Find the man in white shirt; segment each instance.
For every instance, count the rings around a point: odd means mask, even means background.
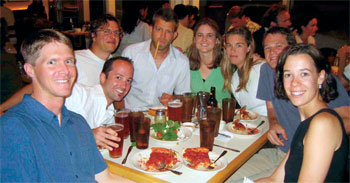
[[[99,83],[99,76],[103,67],[104,63],[107,59],[111,57],[111,53],[115,51],[119,44],[120,40],[121,30],[119,22],[116,18],[108,14],[92,22],[91,27],[90,34],[92,43],[89,49],[75,51],[76,63],[78,74],[77,82],[88,86],[92,86]]]
[[[116,134],[112,129],[102,126],[105,124],[110,124],[115,123],[114,116],[114,109],[113,102],[122,100],[129,91],[130,89],[133,78],[133,68],[131,60],[123,57],[115,57],[106,61],[100,74],[100,83],[93,86],[87,86],[77,83],[74,85],[72,93],[70,97],[66,98],[65,105],[68,109],[81,115],[86,119],[94,135],[97,145],[109,149],[113,148],[110,146],[118,147],[118,145],[110,140],[115,140]]]
[[[151,40],[131,45],[124,49],[122,55],[132,59],[134,63],[134,75],[133,84],[130,90],[130,92],[125,99],[125,107],[134,110],[146,110],[151,106],[160,105],[160,99],[164,105],[170,100],[173,93],[180,94],[191,91],[190,86],[190,71],[188,58],[177,49],[170,44],[176,36],[176,30],[178,22],[177,18],[173,11],[167,7],[163,9],[159,9],[154,15],[151,36]]]

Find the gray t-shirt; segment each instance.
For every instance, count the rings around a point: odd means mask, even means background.
[[[289,140],[285,142],[285,146],[281,146],[279,147],[283,152],[287,152],[290,148],[292,139],[295,132],[301,120],[300,115],[297,108],[289,101],[284,100],[276,98],[274,94],[274,80],[275,74],[272,68],[267,64],[269,63],[265,63],[261,66],[259,83],[257,95],[256,97],[263,100],[272,102],[278,121],[282,126],[285,130]],[[350,106],[350,99],[346,92],[344,88],[336,77],[334,77],[337,82],[337,90],[339,94],[337,98],[328,103],[328,106],[333,109],[338,107],[345,106]],[[280,136],[282,139],[284,137]]]

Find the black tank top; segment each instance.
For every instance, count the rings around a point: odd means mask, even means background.
[[[345,175],[348,156],[349,147],[348,141],[342,119],[334,110],[326,108],[327,109],[322,109],[313,115],[302,122],[301,122],[296,131],[291,144],[290,154],[288,159],[285,165],[285,177],[284,182],[297,182],[301,168],[302,163],[303,159],[303,151],[304,149],[303,140],[311,122],[314,117],[318,114],[322,112],[327,112],[337,117],[340,121],[343,133],[342,141],[341,145],[338,150],[334,152],[330,167],[326,177],[325,182],[342,182],[344,178],[344,173]]]

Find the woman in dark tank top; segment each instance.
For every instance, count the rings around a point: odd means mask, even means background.
[[[346,170],[347,160],[349,149],[349,145],[342,119],[336,112],[328,107],[327,102],[337,97],[336,82],[331,75],[329,63],[325,60],[314,46],[302,44],[298,44],[289,47],[282,53],[277,66],[275,82],[275,95],[279,98],[288,100],[298,108],[301,118],[301,122],[294,135],[290,151],[287,153],[286,157],[271,176],[257,180],[256,182],[343,182]]]

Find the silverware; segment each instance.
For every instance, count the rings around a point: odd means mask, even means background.
[[[165,170],[167,170],[177,175],[181,175],[183,173],[175,170],[174,170],[166,168],[162,168]]]
[[[132,144],[128,149],[128,151],[126,157],[123,159],[122,164],[125,164],[127,160],[128,156],[130,153],[133,147]]]
[[[215,168],[215,164],[220,158],[224,156],[227,152],[225,149],[214,162],[210,164],[211,165],[206,168],[210,169],[214,169]]]
[[[228,138],[231,138],[231,136],[221,133],[217,133],[220,135]]]
[[[238,152],[239,154],[240,150],[238,150],[231,148],[226,147],[215,144],[212,145],[219,147],[220,147],[224,149],[230,150],[236,152]]]
[[[248,133],[253,134],[253,132],[263,124],[264,124],[264,122],[266,121],[262,120],[257,127],[256,127],[248,132]]]

